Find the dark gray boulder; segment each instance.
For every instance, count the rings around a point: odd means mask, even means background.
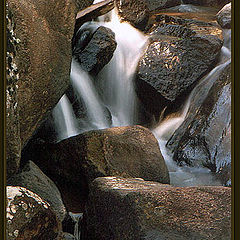
[[[204,6],[210,7],[214,7],[220,9],[226,4],[232,1],[230,0],[183,0],[182,2],[185,4],[190,4]]]
[[[222,72],[214,82],[205,84],[199,87],[192,98],[191,105],[186,118],[180,127],[175,132],[166,145],[174,154],[173,158],[181,165],[198,166],[204,166],[209,168],[213,172],[217,172],[224,185],[229,185],[226,183],[230,181],[231,173],[230,167],[231,161],[230,132],[231,120],[231,64],[225,65],[225,66]]]
[[[112,177],[96,178],[90,188],[90,193],[83,219],[82,238],[88,240],[158,240],[162,239],[175,240],[181,240],[192,239],[199,240],[218,239],[225,240],[231,238],[231,188],[221,187],[173,187],[169,185],[135,179],[128,179]]]
[[[83,41],[79,42],[76,39],[76,45],[74,46],[73,53],[74,58],[78,61],[82,68],[84,70],[92,74],[97,75],[100,70],[110,61],[117,46],[117,44],[115,40],[115,35],[113,31],[110,29],[102,26],[96,29],[96,30],[93,34],[91,39],[87,44],[82,42]],[[80,34],[79,39],[81,40],[82,36]],[[86,41],[88,41],[87,38]]]
[[[222,36],[221,29],[211,24],[193,20],[187,20],[175,17],[164,15],[158,17],[158,23],[153,26],[150,30],[150,43],[139,63],[136,79],[136,91],[141,101],[149,111],[158,116],[165,106],[172,105],[179,107],[184,101],[186,96],[201,77],[209,71],[214,65],[220,53],[222,45]]]
[[[230,3],[226,5],[217,13],[217,20],[219,24],[222,28],[226,28],[230,29],[231,27],[231,3]]]

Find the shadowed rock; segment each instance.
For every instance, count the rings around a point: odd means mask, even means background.
[[[106,177],[104,178],[98,178],[91,184],[89,197],[83,219],[82,237],[87,240],[137,240],[141,239],[148,240],[157,240],[161,239],[176,240],[182,240],[191,239],[200,240],[219,239],[223,240],[231,238],[231,189],[224,187],[174,187],[154,182],[149,182],[137,179],[127,179],[112,177]]]

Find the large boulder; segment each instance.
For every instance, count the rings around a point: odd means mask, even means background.
[[[148,240],[156,240],[163,239],[174,240],[178,239],[180,240],[191,239],[200,240],[219,239],[223,240],[231,238],[231,189],[224,187],[175,187],[154,182],[149,182],[136,179],[127,179],[112,177],[106,177],[102,178],[98,178],[91,184],[89,197],[83,219],[82,238],[88,240],[137,240],[141,239]]]
[[[226,5],[217,13],[217,20],[221,27],[224,28],[231,28],[231,3],[230,3]]]
[[[231,64],[224,63],[218,70],[223,70],[215,73],[217,77],[213,78],[208,82],[204,81],[194,90],[187,116],[183,123],[175,132],[168,142],[167,147],[174,153],[173,158],[176,161],[181,165],[198,166],[204,166],[219,174],[225,185],[231,181],[231,167],[231,149],[230,140],[231,118]]]
[[[95,32],[93,33],[90,41],[86,45],[83,43],[84,35],[88,29],[87,27],[82,30],[82,29],[76,34],[75,39],[75,44],[73,47],[73,55],[80,65],[82,69],[92,74],[97,75],[102,68],[110,61],[117,46],[115,39],[115,33],[110,29],[102,26],[97,28]],[[89,34],[91,33],[86,33]]]
[[[150,43],[139,63],[136,79],[137,94],[144,105],[149,111],[158,116],[165,106],[171,105],[177,108],[185,101],[187,95],[200,78],[210,70],[214,65],[220,53],[222,45],[222,30],[213,24],[190,19],[184,19],[176,17],[172,17],[167,15],[160,15],[157,19],[157,23],[149,30],[150,36]]]
[[[179,0],[162,0],[158,1],[154,0],[115,0],[116,4],[120,18],[124,21],[126,21],[133,25],[135,27],[141,30],[144,30],[148,22],[150,16],[152,11],[156,10],[163,9],[175,6],[181,3],[181,1]]]
[[[12,186],[17,186],[24,187],[33,192],[34,193],[38,194],[43,200],[48,202],[49,205],[55,213],[58,218],[61,222],[63,221],[66,214],[66,210],[64,205],[62,201],[61,195],[58,189],[52,180],[47,177],[38,167],[36,164],[31,161],[29,161],[24,167],[21,172],[13,176],[7,181],[7,185]]]
[[[89,183],[99,176],[110,176],[139,177],[147,180],[151,180],[169,184],[169,174],[165,163],[160,151],[157,140],[149,130],[140,126],[133,126],[131,127],[120,127],[91,131],[66,139],[58,143],[54,144],[38,142],[34,142],[27,147],[22,155],[25,160],[31,159],[50,177],[56,182],[61,192],[66,192],[62,194],[66,206],[71,206],[71,212],[73,206],[72,201],[76,195],[75,189],[83,192],[82,196],[87,193]]]
[[[15,32],[20,41],[16,54],[16,60],[19,72],[18,89],[18,99],[17,104],[19,108],[19,114],[21,141],[22,148],[25,145],[33,133],[56,104],[67,88],[69,83],[69,78],[71,58],[71,40],[73,33],[75,18],[77,11],[75,3],[71,0],[63,0],[59,1],[53,0],[45,2],[41,0],[37,1],[30,0],[24,1],[8,0],[9,9],[12,11],[13,19],[16,24]]]
[[[10,9],[8,9],[8,5],[6,5],[6,22],[7,30],[6,34],[7,38],[7,52],[6,50],[7,55],[6,84],[6,146],[7,146],[6,150],[7,172],[7,177],[9,177],[18,171],[20,164],[21,149],[20,128],[19,115],[18,96],[18,92],[17,92],[19,76],[16,60],[17,45],[19,44],[19,40],[14,32],[15,26],[12,13]]]
[[[7,206],[6,210],[7,226],[7,239],[11,240],[18,239],[27,239],[25,240],[42,239],[55,240],[59,235],[60,237],[62,231],[61,224],[56,215],[49,205],[48,202],[44,201],[41,197],[25,188],[21,187],[17,187],[7,186]]]

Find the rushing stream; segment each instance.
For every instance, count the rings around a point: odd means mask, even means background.
[[[119,18],[113,10],[107,14],[111,21],[105,22],[106,16],[98,17],[98,22],[92,22],[84,24],[81,28],[83,28],[103,26],[110,28],[114,32],[117,43],[117,47],[111,60],[97,75],[97,81],[93,81],[92,77],[88,73],[81,69],[80,65],[73,59],[71,67],[71,81],[75,94],[82,99],[86,106],[88,119],[80,127],[66,95],[64,95],[53,111],[54,119],[58,133],[58,139],[59,141],[65,138],[76,135],[82,132],[94,129],[100,129],[117,126],[124,126],[136,124],[136,114],[138,109],[133,82],[134,76],[139,59],[144,50],[148,39],[140,32],[126,22],[120,23]],[[225,39],[218,65],[204,77],[200,81],[193,90],[181,111],[168,116],[152,129],[153,133],[158,140],[160,148],[170,172],[170,180],[172,185],[179,186],[210,185],[222,185],[214,177],[208,168],[179,167],[172,159],[171,153],[168,152],[165,146],[168,140],[174,132],[183,122],[188,112],[192,96],[204,85],[212,85],[226,65],[230,62],[231,54],[231,32],[228,30],[223,33]],[[186,5],[180,5],[179,9],[182,11],[189,11],[196,12],[197,7],[193,7]],[[106,108],[110,112],[111,118],[111,124],[106,114]],[[64,118],[64,121],[59,120]],[[97,82],[97,84],[92,83]]]
[[[133,84],[134,76],[139,59],[145,48],[148,38],[129,24],[125,22],[121,24],[116,13],[113,10],[106,15],[110,21],[105,22],[106,16],[99,17],[97,21],[83,24],[80,30],[91,28],[95,29],[99,26],[104,26],[109,28],[114,32],[117,43],[117,47],[111,60],[99,73],[95,80],[85,71],[80,66],[73,58],[71,68],[71,83],[73,87],[75,95],[84,102],[87,110],[87,119],[81,120],[77,120],[72,107],[66,95],[63,96],[53,111],[53,116],[58,134],[58,141],[78,134],[82,132],[94,129],[102,129],[111,127],[132,125],[136,124],[138,107],[137,104],[137,99]],[[167,164],[170,175],[170,183],[175,186],[217,185],[221,185],[221,183],[215,179],[215,177],[208,168],[179,167],[172,159],[172,155],[167,149],[165,145],[174,132],[183,122],[187,115],[193,96],[196,95],[203,86],[211,87],[223,69],[231,60],[231,31],[226,29],[223,33],[225,40],[217,66],[213,69],[204,77],[199,82],[188,97],[183,108],[178,112],[167,116],[156,125],[151,130],[157,139],[163,156]],[[178,11],[194,13],[199,10],[197,6],[183,5],[178,6]],[[80,239],[80,235],[78,227],[78,222],[82,214],[72,214],[72,217],[75,222],[75,234],[76,239]],[[109,121],[108,113],[111,117],[111,121]],[[209,92],[204,92],[206,97]],[[106,108],[108,112],[106,115]]]

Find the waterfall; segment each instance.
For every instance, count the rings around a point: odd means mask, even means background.
[[[112,21],[103,23],[102,25],[109,28],[114,32],[117,43],[117,47],[111,60],[98,75],[97,78],[101,88],[104,102],[110,110],[112,115],[113,126],[122,126],[131,125],[136,122],[136,112],[137,108],[136,103],[136,96],[133,84],[133,80],[137,65],[146,43],[147,38],[144,34],[137,30],[128,23],[121,23],[114,9],[109,14]]]
[[[77,135],[79,133],[78,126],[71,104],[66,94],[64,94],[56,106],[53,110],[53,117],[56,130],[58,135],[57,138],[60,139],[64,139],[68,137]]]
[[[86,107],[88,118],[89,123],[87,124],[90,129],[91,127],[88,125],[91,124],[92,128],[98,129],[101,129],[109,127],[108,121],[105,115],[103,105],[101,104],[101,100],[92,82],[92,80],[90,76],[86,71],[82,70],[79,64],[73,59],[72,61],[71,70],[71,83],[73,87],[74,91],[78,96],[80,98],[84,101]],[[87,130],[89,129],[84,129]]]

